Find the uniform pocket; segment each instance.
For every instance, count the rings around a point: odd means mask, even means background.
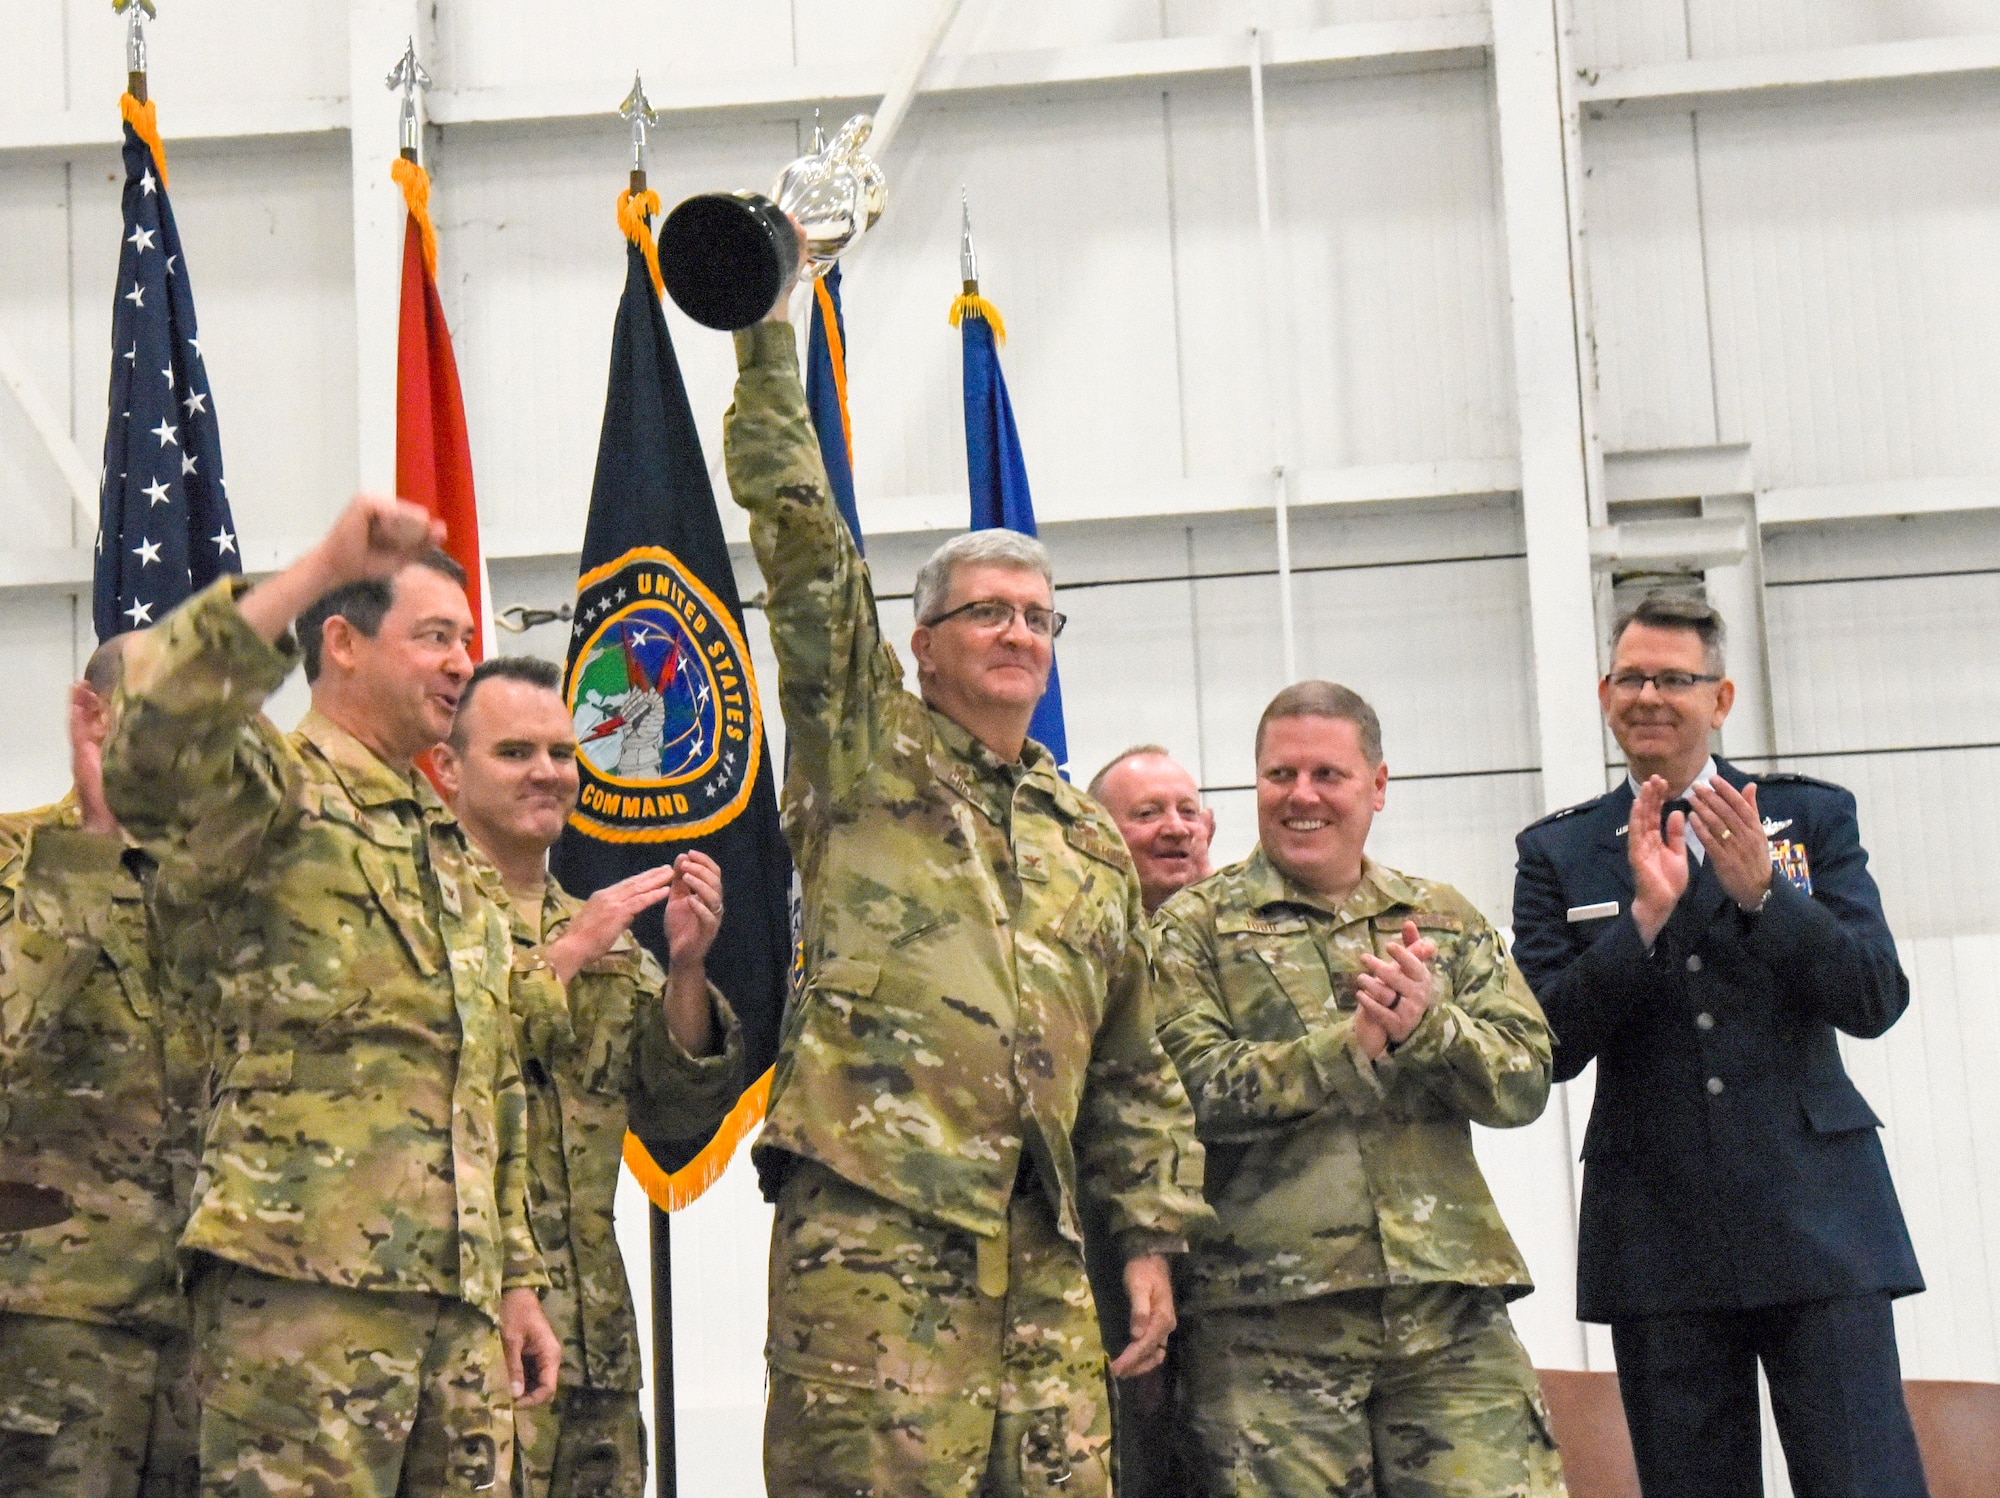
[[[1850,1084],[1846,1086],[1830,1086],[1803,1092],[1800,1097],[1801,1108],[1812,1131],[1817,1134],[1828,1135],[1883,1127],[1881,1121],[1857,1089]]]

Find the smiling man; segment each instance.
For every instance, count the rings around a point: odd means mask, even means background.
[[[1119,1375],[1157,1366],[1175,1319],[1166,1262],[1206,1210],[1188,1100],[1152,1035],[1147,966],[1134,937],[1144,918],[1129,855],[1103,809],[1058,778],[1049,752],[1026,737],[1060,631],[1046,554],[1035,540],[1001,529],[960,536],[940,547],[914,581],[916,694],[880,629],[869,575],[829,491],[781,304],[771,320],[736,335],[740,378],[724,430],[729,477],[764,575],[790,763],[783,813],[802,881],[804,986],[787,1016],[757,1160],[777,1204],[771,1251],[765,1474],[773,1496],[1106,1494],[1105,1363],[1080,1256],[1079,1192],[1101,1198],[1132,1297],[1131,1342],[1111,1367]]]
[[[612,1216],[627,1128],[649,1139],[696,1139],[718,1123],[740,1089],[741,1038],[725,1000],[706,980],[703,963],[720,927],[723,899],[720,869],[704,854],[692,850],[579,901],[548,874],[547,858],[578,801],[575,729],[555,664],[524,656],[483,661],[466,684],[449,738],[434,754],[439,782],[472,840],[491,860],[505,884],[514,937],[513,1019],[527,1089],[528,1155],[533,1219],[550,1280],[544,1308],[563,1345],[561,1388],[547,1409],[517,1411],[514,1498],[641,1498],[646,1468],[639,1331]],[[634,920],[662,903],[671,964],[666,974],[631,934]]]
[[[1555,1075],[1565,1081],[1598,1060],[1580,1206],[1578,1316],[1611,1324],[1623,1403],[1646,1493],[1726,1498],[1762,1492],[1757,1365],[1764,1367],[1794,1489],[1803,1498],[1908,1498],[1926,1490],[1902,1388],[1889,1300],[1924,1287],[1876,1133],[1881,1124],[1844,1071],[1835,1035],[1879,1036],[1901,1015],[1910,995],[1860,841],[1853,795],[1802,774],[1747,775],[1709,750],[1733,703],[1720,615],[1698,598],[1655,593],[1617,622],[1599,703],[1630,768],[1616,790],[1532,824],[1517,838],[1516,953],[1556,1032]]]
[[[1474,1160],[1469,1125],[1520,1127],[1542,1113],[1550,1082],[1550,1038],[1538,1007],[1493,929],[1455,889],[1380,866],[1364,850],[1389,784],[1377,715],[1355,692],[1314,680],[1287,687],[1266,707],[1255,737],[1259,848],[1163,905],[1153,935],[1161,1039],[1184,1077],[1209,1154],[1208,1194],[1218,1220],[1186,1260],[1182,1394],[1210,1491],[1243,1497],[1546,1498],[1564,1490],[1535,1375],[1505,1307],[1533,1286]]]
[[[375,1498],[460,1491],[494,1483],[509,1469],[513,1401],[532,1406],[552,1394],[561,1354],[536,1295],[545,1278],[528,1217],[523,1091],[508,1014],[513,961],[507,915],[483,890],[483,863],[413,762],[449,732],[471,668],[472,619],[456,564],[433,548],[443,529],[416,505],[361,495],[299,562],[253,587],[230,578],[199,594],[130,644],[103,773],[109,809],[157,865],[149,892],[173,980],[209,1038],[211,1107],[182,1248],[193,1269],[202,1484],[214,1498],[275,1491]],[[303,654],[313,705],[293,734],[281,735],[259,710]]]
[[[1089,791],[1111,815],[1132,856],[1141,889],[1142,904],[1149,915],[1175,892],[1210,875],[1209,849],[1215,826],[1215,812],[1203,806],[1195,778],[1160,745],[1141,745],[1125,750],[1105,765],[1090,782]]]

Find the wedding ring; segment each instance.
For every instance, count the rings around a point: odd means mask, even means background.
[[[1723,841],[1727,841],[1732,835],[1730,829],[1723,827],[1718,830],[1718,840]]]

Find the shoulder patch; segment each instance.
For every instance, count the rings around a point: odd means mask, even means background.
[[[1528,832],[1596,808],[1606,797],[1607,793],[1548,814],[1529,824],[1521,831]]]
[[[1844,792],[1847,788],[1836,783],[1798,772],[1772,772],[1767,774],[1751,776],[1751,780],[1760,786],[1771,785],[1799,785]]]

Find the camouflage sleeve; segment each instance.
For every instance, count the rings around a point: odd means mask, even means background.
[[[123,827],[159,863],[161,883],[176,903],[225,890],[246,867],[290,799],[290,754],[278,732],[259,715],[263,703],[289,673],[299,654],[289,635],[275,647],[262,640],[242,618],[235,601],[250,585],[234,578],[220,581],[169,614],[159,625],[136,636],[125,655],[116,726],[104,749],[106,799]]]
[[[500,1222],[503,1292],[519,1288],[544,1288],[549,1283],[544,1261],[533,1235],[530,1212],[526,1093],[513,1024],[503,1023],[494,1096],[496,1119],[496,1148],[494,1188]]]
[[[1092,1196],[1107,1207],[1107,1225],[1126,1260],[1152,1253],[1186,1253],[1191,1230],[1213,1216],[1203,1196],[1205,1150],[1196,1137],[1194,1114],[1180,1079],[1154,1034],[1151,977],[1143,948],[1136,936],[1128,940],[1108,982],[1105,1017],[1093,1044],[1076,1136],[1080,1177]],[[1137,934],[1144,924],[1134,884],[1130,895],[1126,929]]]
[[[863,775],[889,725],[885,703],[901,692],[902,668],[881,635],[869,573],[833,502],[798,373],[795,337],[789,325],[762,323],[736,334],[739,374],[734,401],[725,417],[725,455],[730,486],[736,502],[750,512],[753,549],[767,584],[766,614],[779,667],[779,689],[792,767],[836,800]]]
[[[1388,1057],[1382,1071],[1385,1084],[1393,1089],[1401,1079],[1415,1081],[1472,1121],[1491,1128],[1519,1127],[1535,1120],[1545,1108],[1552,1079],[1552,1036],[1522,973],[1506,953],[1496,930],[1467,902],[1454,896],[1453,911],[1465,920],[1466,936],[1441,972],[1449,993],[1431,1004],[1415,1029]]]
[[[44,1043],[69,1002],[93,971],[110,916],[121,847],[117,839],[10,817],[0,824],[0,1078],[10,1079],[15,1063]]]
[[[1271,1128],[1333,1106],[1361,1116],[1379,1109],[1385,1092],[1375,1067],[1354,1039],[1351,1017],[1298,1038],[1279,1041],[1254,1041],[1237,1037],[1221,987],[1211,913],[1204,906],[1193,919],[1181,912],[1161,913],[1155,927],[1155,981],[1158,991],[1160,1040],[1184,1081],[1206,1142],[1247,1142],[1267,1135]]]
[[[711,982],[707,988],[716,1026],[724,1041],[717,1054],[693,1058],[674,1038],[665,1018],[663,998],[666,976],[650,953],[643,951],[634,1010],[634,1075],[627,1095],[629,1127],[643,1138],[683,1140],[705,1136],[719,1124],[741,1093],[744,1050],[742,1029],[721,991]]]

